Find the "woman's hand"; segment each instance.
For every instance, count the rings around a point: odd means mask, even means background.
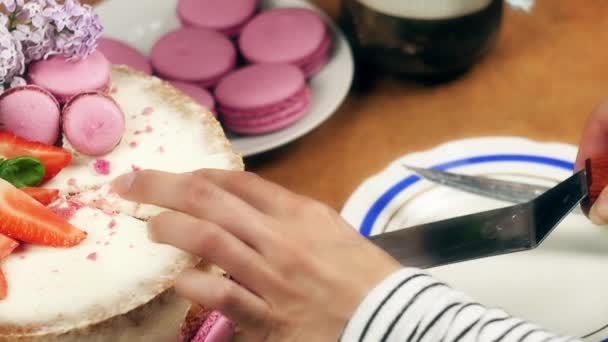
[[[596,108],[591,114],[583,131],[578,154],[576,161],[575,169],[578,170],[584,168],[586,159],[598,156],[608,156],[608,102],[605,102]],[[603,225],[608,224],[608,188],[602,191],[589,213],[589,217],[594,224]]]
[[[370,289],[401,267],[397,262],[363,238],[335,212],[321,203],[292,193],[253,174],[242,172],[211,170],[202,170],[197,172],[179,175],[150,171],[144,171],[123,176],[114,182],[114,190],[127,200],[156,205],[174,210],[155,217],[149,223],[150,236],[155,241],[171,245],[199,256],[227,271],[235,281],[191,270],[181,275],[175,287],[179,294],[205,306],[217,309],[238,323],[250,341],[336,341],[357,306]]]

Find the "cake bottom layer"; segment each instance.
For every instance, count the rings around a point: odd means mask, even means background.
[[[130,312],[120,316],[114,317],[107,321],[98,324],[59,335],[17,336],[0,336],[0,342],[80,342],[84,341],[91,342],[160,342],[175,341],[179,327],[183,320],[189,307],[190,303],[176,295],[173,289],[169,289],[148,303]]]

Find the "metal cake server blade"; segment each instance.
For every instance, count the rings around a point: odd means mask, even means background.
[[[530,201],[508,207],[402,229],[374,236],[369,239],[405,265],[422,268],[432,267],[470,260],[533,249],[543,242],[553,229],[584,199],[589,195],[589,186],[587,176],[592,171],[588,168],[577,173]]]
[[[413,172],[422,178],[432,182],[438,184],[462,191],[486,197],[513,203],[524,203],[530,201],[549,190],[551,188],[538,185],[496,179],[480,176],[473,176],[411,166],[409,165],[401,165],[405,168]],[[577,214],[583,214],[578,206],[573,212]]]

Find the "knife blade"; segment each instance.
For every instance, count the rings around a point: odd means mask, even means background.
[[[608,158],[598,158],[593,160],[588,160],[585,168],[530,201],[502,208],[401,229],[370,237],[371,241],[405,265],[422,268],[426,268],[528,250],[538,247],[565,217],[581,203],[586,213],[601,191],[608,183]]]
[[[512,203],[524,203],[532,200],[550,189],[550,187],[525,183],[501,180],[482,176],[474,176],[430,169],[428,169],[402,164],[403,167],[413,172],[420,177],[431,182],[469,193]],[[584,214],[578,206],[573,212],[577,214]]]

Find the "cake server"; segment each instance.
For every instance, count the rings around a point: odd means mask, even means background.
[[[487,197],[514,203],[523,203],[532,200],[550,189],[549,187],[524,183],[501,180],[487,177],[466,175],[431,169],[427,169],[408,165],[401,165],[405,168],[413,172],[420,177],[432,182],[463,191]]]
[[[513,203],[524,203],[537,197],[551,188],[549,187],[525,183],[501,180],[487,177],[466,175],[431,169],[427,169],[408,165],[401,165],[405,168],[413,172],[420,177],[432,182],[438,184],[462,191],[486,197]],[[577,207],[573,212],[577,214],[582,214],[581,208]]]
[[[453,263],[533,249],[539,246],[562,220],[580,204],[586,213],[608,182],[608,157],[588,160],[584,169],[575,173],[569,178],[529,201],[502,208],[401,229],[370,237],[370,240],[405,265],[422,268],[434,267]]]

